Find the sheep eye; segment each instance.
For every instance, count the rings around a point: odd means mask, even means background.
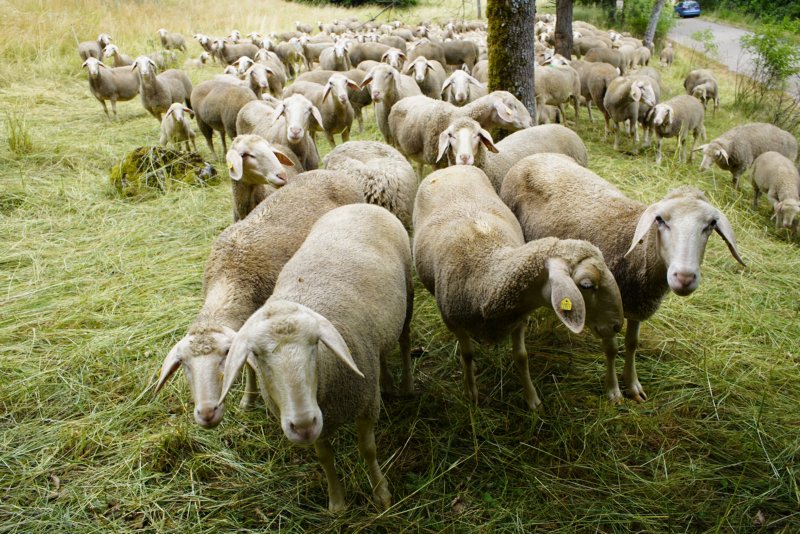
[[[666,226],[666,223],[660,215],[657,215],[655,219],[659,226]]]
[[[580,282],[580,287],[583,289],[592,289],[594,288],[594,284],[589,280],[584,280]]]

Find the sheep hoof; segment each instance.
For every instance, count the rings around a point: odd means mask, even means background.
[[[379,507],[383,510],[390,508],[392,504],[391,499],[391,495],[387,487],[385,480],[380,486],[376,488],[373,495],[376,503]]]
[[[606,393],[610,403],[615,404],[619,404],[624,398],[621,392],[618,388],[614,388]]]
[[[647,396],[644,391],[641,385],[637,380],[635,382],[627,386],[628,391],[628,395],[634,400],[639,403],[643,403],[647,400]]]
[[[340,502],[331,500],[329,503],[328,510],[331,513],[337,514],[345,511],[347,507],[346,503],[343,501]]]

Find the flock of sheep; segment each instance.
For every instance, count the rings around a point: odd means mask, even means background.
[[[224,401],[241,369],[247,370],[243,408],[260,395],[292,443],[314,445],[328,482],[329,509],[342,510],[347,502],[335,472],[330,437],[341,424],[356,422],[359,446],[379,505],[389,506],[392,498],[377,460],[374,432],[382,392],[396,390],[385,359],[398,342],[402,361],[401,393],[413,392],[410,331],[414,296],[412,268],[435,299],[444,322],[459,340],[466,394],[477,403],[472,343],[511,338],[513,357],[528,406],[535,411],[542,404],[529,375],[524,331],[531,311],[548,306],[573,333],[588,327],[600,340],[607,360],[605,391],[611,402],[623,398],[615,370],[616,336],[627,319],[623,381],[629,396],[641,402],[647,398],[634,366],[640,323],[655,314],[665,294],[690,295],[698,286],[706,241],[714,231],[723,238],[735,259],[741,263],[731,222],[696,189],[682,186],[649,206],[630,199],[587,167],[588,153],[580,136],[567,126],[566,104],[573,104],[576,125],[581,104],[601,111],[618,147],[622,128],[646,145],[655,137],[660,161],[662,138],[677,138],[684,159],[688,135],[705,138],[705,104],[720,105],[717,83],[709,70],[692,71],[685,81],[686,94],[660,103],[660,71],[648,66],[652,52],[636,38],[574,22],[576,61],[552,53],[554,19],[546,14],[536,19],[536,118],[510,92],[488,92],[485,28],[481,23],[421,24],[417,27],[346,20],[312,27],[297,22],[297,31],[269,35],[193,36],[205,51],[186,65],[192,68],[218,63],[225,71],[194,87],[181,69],[163,70],[164,52],[133,58],[122,55],[106,33],[79,47],[93,95],[104,105],[140,96],[145,109],[161,122],[161,143],[195,144],[192,116],[213,154],[213,133],[219,132],[231,179],[234,223],[215,240],[204,273],[204,305],[185,335],[165,357],[156,391],[181,367],[189,380],[196,422],[207,429],[220,424]],[[755,201],[766,191],[780,226],[796,228],[800,187],[796,138],[770,124],[740,125],[702,147],[704,169],[713,163],[732,172],[735,187],[743,171],[752,166]],[[384,142],[348,141],[352,124],[371,103]],[[187,48],[182,36],[158,30],[166,53]],[[333,146],[338,133],[344,141],[321,160],[315,141],[321,131]],[[660,54],[662,68],[670,67],[675,53],[669,45]],[[497,127],[515,132],[495,144],[489,131]]]

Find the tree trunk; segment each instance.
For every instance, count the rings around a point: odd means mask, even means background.
[[[643,42],[645,46],[653,50],[654,46],[653,42],[661,12],[666,0],[657,0],[653,7],[651,14],[645,33]]]
[[[487,0],[489,79],[489,91],[504,90],[509,92],[519,99],[527,109],[535,122],[536,110],[534,94],[534,68],[535,64],[534,41],[535,0]]]
[[[571,59],[573,44],[573,34],[572,30],[573,14],[573,0],[557,0],[556,9],[555,48],[555,52],[562,55],[567,59]]]

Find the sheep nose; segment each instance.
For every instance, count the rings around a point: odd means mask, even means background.
[[[311,441],[314,436],[317,425],[317,417],[315,416],[309,419],[293,421],[289,425],[292,432],[301,440],[306,442]]]
[[[690,289],[694,282],[696,281],[697,277],[696,273],[692,272],[684,272],[678,271],[674,273],[675,279],[679,285],[682,289],[686,290]]]
[[[199,406],[195,409],[195,419],[198,424],[204,428],[213,428],[217,426],[221,420],[222,416],[222,411],[220,405],[205,405]]]
[[[459,157],[461,164],[466,165],[470,165],[471,163],[471,155],[469,154],[460,154]]]

